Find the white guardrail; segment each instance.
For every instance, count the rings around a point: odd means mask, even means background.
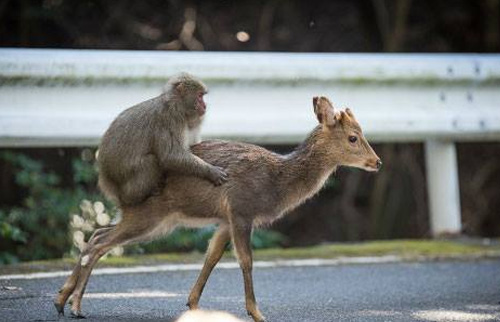
[[[226,138],[261,143],[299,143],[315,125],[311,100],[314,95],[328,95],[338,107],[348,106],[353,109],[369,140],[373,142],[425,142],[426,160],[432,231],[435,235],[461,232],[460,209],[455,141],[500,141],[500,55],[398,54],[350,54],[195,52],[162,52],[138,51],[25,49],[0,49],[0,147],[42,147],[95,146],[111,121],[121,110],[159,94],[162,86],[171,75],[185,70],[203,79],[211,89],[207,99],[209,106],[202,133],[205,138]]]

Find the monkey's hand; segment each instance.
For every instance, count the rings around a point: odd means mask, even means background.
[[[208,179],[215,185],[217,186],[221,185],[226,182],[227,182],[228,178],[228,176],[224,169],[218,166],[212,166],[211,169],[210,174]]]

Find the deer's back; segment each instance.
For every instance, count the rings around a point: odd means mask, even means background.
[[[258,215],[269,210],[276,202],[276,187],[272,186],[279,173],[281,156],[256,145],[236,142],[220,141],[204,141],[192,147],[192,152],[204,160],[214,165],[223,167],[230,177],[227,183],[217,187],[207,180],[192,176],[187,176],[173,173],[167,174],[166,185],[164,190],[160,196],[151,198],[148,203],[148,212],[152,215],[168,212],[180,213],[188,217],[219,217],[225,213],[238,211]]]
[[[239,175],[250,171],[253,175],[262,175],[262,172],[270,171],[280,164],[281,156],[266,149],[255,145],[246,143],[217,140],[204,141],[198,144],[194,145],[191,149],[193,153],[209,163],[225,168],[227,172],[237,176],[239,181]]]

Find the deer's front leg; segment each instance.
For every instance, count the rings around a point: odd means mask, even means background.
[[[246,309],[249,315],[257,322],[262,322],[266,320],[259,310],[256,303],[253,286],[252,273],[253,259],[252,261],[251,240],[252,226],[244,224],[236,224],[232,223],[231,232],[232,242],[243,274],[245,290]]]
[[[197,309],[199,300],[202,292],[207,281],[213,269],[224,253],[225,247],[230,238],[229,228],[227,224],[221,224],[210,241],[207,251],[204,265],[197,280],[192,289],[189,296],[187,305],[191,309]]]

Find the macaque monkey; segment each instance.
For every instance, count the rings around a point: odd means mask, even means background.
[[[139,204],[152,195],[159,193],[163,187],[166,175],[170,172],[181,173],[201,177],[209,180],[216,185],[222,185],[227,179],[227,175],[222,168],[209,164],[191,153],[189,149],[190,145],[199,142],[199,130],[207,107],[202,96],[207,93],[207,88],[202,82],[191,75],[182,73],[169,80],[160,96],[138,104],[125,110],[113,121],[103,137],[100,146],[97,159],[99,168],[99,187],[108,198],[120,205],[129,206]]]

